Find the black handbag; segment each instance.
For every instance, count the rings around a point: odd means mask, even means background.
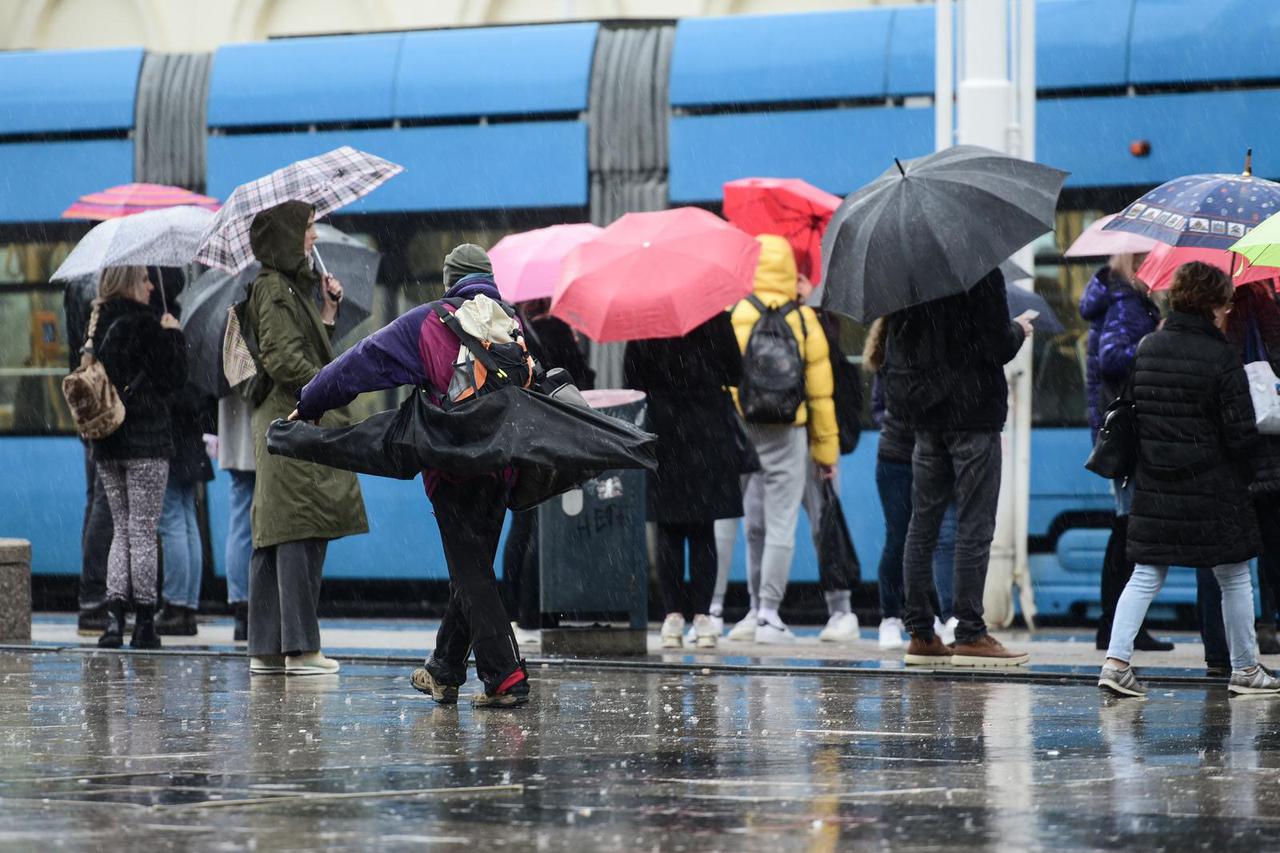
[[[1116,399],[1108,407],[1094,447],[1085,464],[1086,469],[1108,480],[1127,479],[1135,474],[1139,453],[1139,441],[1136,405],[1133,396],[1133,384],[1131,375]]]
[[[824,498],[819,522],[818,555],[820,581],[824,591],[856,589],[861,583],[861,571],[860,564],[839,497],[831,481],[827,480],[822,483]]]

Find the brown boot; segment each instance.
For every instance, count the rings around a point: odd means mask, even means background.
[[[952,649],[952,665],[960,667],[1005,667],[1023,665],[1029,662],[1029,654],[1006,649],[998,640],[985,633],[980,638],[968,643],[957,642]]]
[[[925,640],[918,636],[912,635],[903,660],[906,665],[945,666],[950,665],[952,654],[951,648],[944,644],[938,636],[934,635]]]

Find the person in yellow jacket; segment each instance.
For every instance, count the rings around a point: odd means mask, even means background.
[[[794,636],[778,615],[778,608],[784,598],[795,547],[795,534],[809,467],[816,464],[820,477],[833,478],[839,453],[838,427],[833,397],[834,385],[827,338],[813,309],[800,304],[784,316],[797,341],[804,364],[804,397],[791,424],[745,422],[747,434],[760,459],[761,470],[746,477],[744,505],[748,547],[748,576],[752,609],[730,634],[731,639],[753,639],[764,644],[794,642]],[[767,307],[776,308],[798,302],[796,262],[789,242],[779,235],[758,235],[761,251],[755,278],[754,296]],[[732,311],[732,321],[740,349],[745,352],[753,330],[762,315],[750,299],[741,301]],[[744,382],[752,366],[744,360]]]

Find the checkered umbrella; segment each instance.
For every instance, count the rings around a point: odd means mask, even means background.
[[[256,214],[286,201],[301,201],[314,205],[317,219],[361,198],[401,171],[403,167],[379,157],[344,145],[325,154],[299,161],[254,181],[241,185],[234,190],[206,230],[204,240],[194,260],[233,274],[240,272],[255,260],[250,244],[250,228]]]

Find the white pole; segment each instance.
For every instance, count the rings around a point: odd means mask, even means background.
[[[954,43],[953,0],[936,0],[935,39],[935,95],[934,99],[935,121],[935,150],[941,151],[951,146],[954,140],[953,112],[954,108]]]

